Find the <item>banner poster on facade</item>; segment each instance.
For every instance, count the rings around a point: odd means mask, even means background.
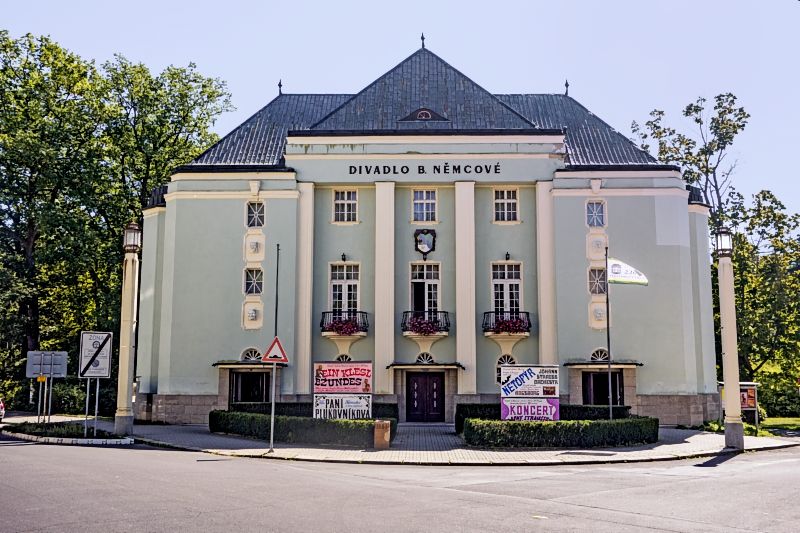
[[[501,367],[501,398],[522,397],[559,398],[559,370],[557,366],[536,366],[509,365]]]
[[[520,420],[537,421],[560,420],[559,391],[559,370],[557,366],[501,365],[501,420]]]
[[[320,419],[367,419],[371,418],[372,394],[315,394],[314,398],[313,417]]]
[[[314,364],[314,394],[372,394],[372,362],[326,362]]]
[[[560,419],[559,404],[559,399],[547,398],[535,398],[525,397],[515,398],[501,398],[501,420],[508,420],[537,421],[551,421]]]

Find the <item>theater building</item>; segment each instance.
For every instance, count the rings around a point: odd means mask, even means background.
[[[664,424],[694,424],[718,415],[708,240],[708,209],[696,192],[687,190],[676,167],[662,165],[567,94],[493,94],[423,47],[356,94],[281,94],[188,165],[176,169],[168,186],[154,192],[144,218],[137,370],[136,418],[180,422],[205,422],[209,410],[240,402],[268,401],[271,367],[258,359],[277,331],[291,361],[276,375],[281,402],[311,402],[313,362],[343,360],[373,362],[375,402],[398,403],[401,421],[452,421],[457,402],[499,402],[498,366],[505,363],[559,365],[562,403],[608,404],[605,252],[643,271],[649,279],[648,287],[611,286],[612,398],[638,413],[658,416]]]

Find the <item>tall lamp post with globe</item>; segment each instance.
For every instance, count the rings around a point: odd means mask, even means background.
[[[744,435],[739,394],[739,367],[733,265],[732,266],[733,236],[730,230],[724,227],[719,227],[715,233],[715,246],[718,264],[718,287],[720,307],[721,338],[724,396],[724,406],[725,446],[739,450],[744,450]]]
[[[125,254],[123,269],[121,313],[117,405],[114,427],[117,435],[128,435],[132,433],[134,416],[132,406],[132,397],[134,362],[134,352],[132,348],[132,342],[134,335],[138,288],[139,262],[139,254],[142,244],[142,231],[137,223],[131,222],[124,229],[123,247]]]

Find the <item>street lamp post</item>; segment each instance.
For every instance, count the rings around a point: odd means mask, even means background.
[[[132,408],[132,397],[134,358],[134,353],[132,349],[133,332],[135,324],[138,288],[139,260],[138,254],[141,249],[142,239],[142,234],[138,224],[131,222],[125,227],[123,245],[125,256],[123,268],[119,360],[117,410],[115,414],[115,433],[119,435],[128,435],[132,433],[134,416]]]
[[[724,405],[725,415],[724,419],[726,447],[744,450],[744,435],[739,394],[739,368],[733,267],[731,258],[733,249],[732,233],[726,228],[720,227],[715,234],[715,245],[718,263],[718,287],[720,307],[722,362],[723,368],[723,384],[725,392]]]

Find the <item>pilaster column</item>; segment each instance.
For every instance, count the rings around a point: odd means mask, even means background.
[[[295,342],[295,363],[296,367],[295,386],[296,394],[311,394],[310,384],[312,349],[312,336],[314,328],[313,314],[313,267],[314,213],[314,183],[298,183],[298,189],[300,193],[298,205],[297,250],[297,288]]]
[[[395,273],[395,182],[377,182],[375,197],[375,291],[374,314],[375,355],[374,368],[374,394],[393,394],[393,372],[385,368],[394,361],[395,349],[395,314],[394,295]]]
[[[555,256],[554,213],[552,189],[552,182],[546,181],[539,181],[536,185],[537,202],[536,200],[537,232],[536,237],[537,249],[538,318],[539,322],[539,364],[558,364],[556,311],[555,278]]]
[[[455,182],[455,191],[456,298],[456,343],[457,359],[466,369],[459,373],[458,394],[473,394],[477,393],[476,327],[475,266],[475,215],[474,182]]]

